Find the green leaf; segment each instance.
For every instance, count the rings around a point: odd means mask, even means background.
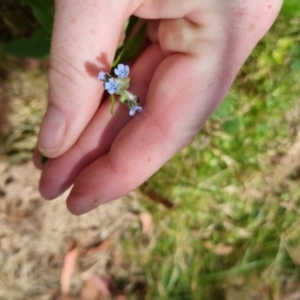
[[[21,0],[22,3],[31,7],[36,18],[46,32],[51,33],[52,31],[54,16],[54,0]]]
[[[233,113],[234,109],[234,107],[232,101],[229,100],[231,99],[226,99],[226,100],[222,102],[222,103],[217,109],[212,117],[214,119],[220,119],[225,118],[229,116]]]
[[[139,20],[139,18],[135,16],[131,16],[129,19],[127,27],[125,33],[125,37],[124,44],[128,41],[135,26]]]
[[[230,134],[237,132],[241,128],[242,124],[242,122],[240,118],[236,118],[236,119],[231,120],[224,123],[222,127],[222,129],[225,133]]]
[[[44,59],[48,57],[50,52],[51,37],[49,33],[42,29],[36,31],[34,35],[29,38],[16,40],[10,42],[6,44],[2,47],[1,51],[6,54],[13,55],[21,57],[27,57],[39,59]]]
[[[119,57],[119,56],[123,49],[125,44],[126,44],[130,37],[135,25],[136,25],[139,19],[139,18],[135,16],[131,16],[129,19],[126,29],[125,33],[125,37],[123,45],[116,51],[115,58]]]
[[[294,71],[299,71],[300,69],[300,59],[296,60],[291,63],[291,69]]]
[[[299,0],[285,0],[282,7],[281,13],[287,16],[291,17],[295,17],[300,16],[300,4]]]
[[[300,59],[300,45],[294,45],[291,50],[290,52],[290,56],[295,59]]]
[[[133,37],[129,38],[120,51],[118,51],[113,64],[114,68],[120,61],[125,62],[136,57],[140,50],[145,37],[146,29],[146,23],[144,23],[137,31]]]

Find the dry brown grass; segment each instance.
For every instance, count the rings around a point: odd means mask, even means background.
[[[8,154],[11,158],[14,153],[19,156],[26,153],[28,154],[34,149],[39,126],[46,103],[47,89],[46,75],[41,68],[35,68],[31,69],[24,65],[20,66],[17,61],[5,60],[5,77],[2,81],[1,86],[1,97],[3,105],[1,105],[2,127],[0,154]]]
[[[133,209],[122,200],[113,202],[102,206],[88,214],[81,216],[73,216],[65,209],[65,194],[54,201],[48,202],[42,199],[39,194],[37,188],[39,172],[33,168],[31,162],[19,164],[12,164],[1,161],[0,166],[1,177],[0,182],[0,259],[1,263],[0,274],[0,299],[16,299],[55,299],[60,293],[60,279],[65,254],[75,248],[80,250],[76,262],[76,275],[72,277],[72,287],[69,294],[79,295],[86,279],[92,276],[101,276],[107,274],[108,270],[115,266],[111,259],[120,253],[118,245],[120,236],[131,224],[137,224],[137,217],[129,211]]]

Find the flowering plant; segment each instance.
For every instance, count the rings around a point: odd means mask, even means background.
[[[100,71],[98,75],[98,80],[103,81],[104,83],[104,88],[111,96],[112,105],[111,108],[111,113],[113,113],[114,105],[114,96],[115,94],[120,96],[120,101],[125,104],[129,107],[129,115],[134,116],[138,112],[142,112],[142,107],[138,105],[139,98],[128,91],[129,86],[130,84],[130,80],[129,76],[130,70],[129,66],[122,64],[118,64],[114,71],[115,75],[117,75],[117,78],[115,78],[108,73],[104,72],[105,71]]]
[[[125,37],[123,45],[117,50],[113,62],[113,67],[117,66],[114,71],[115,75],[119,78],[115,78],[109,74],[102,71],[98,74],[98,79],[104,82],[104,89],[110,94],[111,102],[112,102],[111,109],[112,115],[114,110],[115,94],[120,96],[120,101],[129,107],[129,115],[133,116],[138,112],[142,112],[142,107],[138,105],[139,98],[128,91],[130,80],[129,75],[130,67],[119,63],[121,61],[128,61],[135,58],[141,50],[146,33],[147,24],[145,21],[135,33],[132,32],[140,20],[137,16],[131,16],[128,21],[125,33]],[[6,48],[6,53],[15,54],[12,50],[17,49],[18,53],[29,48],[31,55],[26,54],[26,57],[36,57],[45,56],[44,52],[37,56],[32,55],[33,48],[34,51],[48,49],[46,52],[46,56],[50,55],[50,37],[46,39],[41,33],[36,37],[34,34],[34,45],[38,44],[40,47],[33,47],[31,41],[25,44],[26,45],[17,43],[12,49]],[[52,13],[53,9],[44,9],[44,7],[40,5],[39,0],[36,1],[37,5],[36,7],[35,1],[30,0],[21,0],[31,6],[39,13],[50,12],[49,17],[51,17],[51,27],[50,34],[52,30],[53,15]],[[41,154],[41,164],[43,164],[49,159]],[[44,0],[43,4],[47,5],[50,1],[54,6],[54,0]],[[43,44],[41,44],[36,39],[42,37]],[[44,46],[45,40],[49,45],[48,48]],[[0,49],[3,51],[4,48]]]

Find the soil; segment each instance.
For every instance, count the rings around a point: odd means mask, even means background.
[[[65,204],[65,199],[68,192],[52,201],[46,201],[39,195],[38,186],[40,171],[35,169],[30,159],[31,154],[34,148],[39,124],[46,104],[47,86],[47,81],[44,69],[38,62],[28,61],[6,73],[0,84],[0,110],[2,114],[2,124],[0,138],[1,143],[0,150],[0,299],[20,300],[32,299],[107,299],[114,296],[114,299],[125,299],[124,292],[134,288],[135,283],[144,281],[136,267],[134,277],[128,273],[132,267],[122,252],[122,237],[129,228],[140,226],[139,218],[134,212],[134,201],[122,199],[104,205],[87,214],[80,216],[75,216],[69,213]],[[126,282],[121,289],[115,283],[117,279],[126,278]]]

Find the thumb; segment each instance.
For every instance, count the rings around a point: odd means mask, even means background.
[[[63,0],[56,0],[55,7],[55,18],[52,41],[49,71],[49,89],[48,106],[42,123],[38,141],[38,147],[41,153],[49,157],[55,157],[59,156],[69,149],[76,141],[93,116],[100,103],[104,87],[97,80],[97,74],[100,69],[108,70],[114,56],[123,24],[130,14],[128,10],[128,1],[121,1],[91,0],[85,1]]]

